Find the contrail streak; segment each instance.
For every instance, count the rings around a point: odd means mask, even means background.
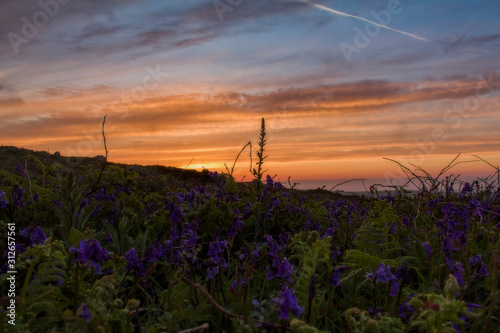
[[[389,27],[367,19],[354,15],[349,14],[332,9],[318,4],[313,3],[307,0],[299,0],[302,2],[308,3],[313,6],[319,9],[323,10],[336,14],[361,20],[374,25],[403,34],[410,37],[427,42],[429,41],[426,39],[413,34]]]

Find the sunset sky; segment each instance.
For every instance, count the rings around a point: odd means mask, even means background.
[[[433,173],[441,169],[459,153],[463,162],[478,155],[495,165],[500,165],[500,3],[496,0],[463,1],[383,0],[361,1],[333,0],[231,0],[213,1],[191,0],[148,1],[2,0],[0,4],[0,144],[77,156],[104,155],[101,128],[103,116],[107,113],[106,134],[110,161],[114,162],[187,167],[222,171],[226,162],[230,167],[240,149],[251,139],[256,152],[261,117],[265,117],[268,133],[266,168],[280,179],[315,180],[358,178],[380,178],[397,174],[397,166],[383,157],[421,166]],[[457,172],[469,175],[492,174],[493,169],[484,163],[461,164]],[[236,164],[239,178],[250,168],[247,150]]]

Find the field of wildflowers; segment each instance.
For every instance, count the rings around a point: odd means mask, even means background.
[[[328,192],[319,197],[285,187],[268,176],[264,177],[261,163],[256,172],[264,182],[236,183],[231,175],[205,171],[185,178],[165,172],[144,173],[139,169],[110,164],[101,169],[102,161],[82,164],[79,168],[66,168],[63,158],[48,160],[28,153],[16,169],[3,168],[0,172],[0,227],[2,231],[0,276],[2,313],[0,321],[3,331],[14,332],[422,332],[498,332],[500,325],[499,255],[500,195],[498,183],[445,181],[422,187],[416,196],[401,189],[389,195],[371,197],[334,197]],[[13,326],[7,314],[9,278],[7,233],[9,223],[15,223],[16,318]]]

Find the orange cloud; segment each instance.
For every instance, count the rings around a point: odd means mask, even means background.
[[[268,165],[269,173],[304,178],[324,179],[330,177],[376,177],[389,168],[382,156],[406,159],[414,155],[426,161],[441,161],[459,152],[489,154],[497,149],[495,143],[497,132],[491,120],[498,115],[499,98],[492,95],[457,130],[443,120],[443,109],[475,93],[483,84],[476,79],[468,77],[452,77],[440,81],[430,80],[414,82],[365,81],[305,88],[280,89],[264,93],[221,92],[212,94],[183,94],[147,97],[124,103],[121,98],[123,91],[107,86],[52,88],[39,89],[23,98],[24,103],[7,103],[2,115],[0,140],[5,144],[52,151],[59,150],[62,154],[92,156],[103,153],[101,131],[102,115],[108,114],[106,130],[110,160],[123,163],[158,164],[185,167],[192,160],[190,167],[224,168],[224,163],[231,165],[241,148],[250,140],[256,145],[261,117],[265,116],[268,129]],[[244,152],[238,165],[237,175],[248,174],[248,153]],[[437,128],[443,131],[446,139],[433,143],[432,131]],[[433,145],[432,149],[421,149],[418,144]],[[431,168],[437,168],[439,163],[431,164]]]

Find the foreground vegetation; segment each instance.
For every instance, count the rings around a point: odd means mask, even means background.
[[[285,188],[270,177],[263,178],[264,140],[253,183],[236,183],[230,175],[208,172],[196,173],[165,168],[112,165],[102,158],[73,160],[70,168],[62,156],[8,149],[9,161],[0,172],[0,219],[2,263],[0,274],[2,309],[6,310],[10,300],[8,296],[8,223],[15,223],[16,317],[15,326],[11,326],[6,312],[0,315],[0,325],[10,332],[274,332],[496,332],[500,329],[499,253],[500,201],[498,182],[461,183],[456,179],[409,178],[416,181],[421,190],[416,196],[401,189],[387,196],[339,198],[326,191],[320,195]]]

